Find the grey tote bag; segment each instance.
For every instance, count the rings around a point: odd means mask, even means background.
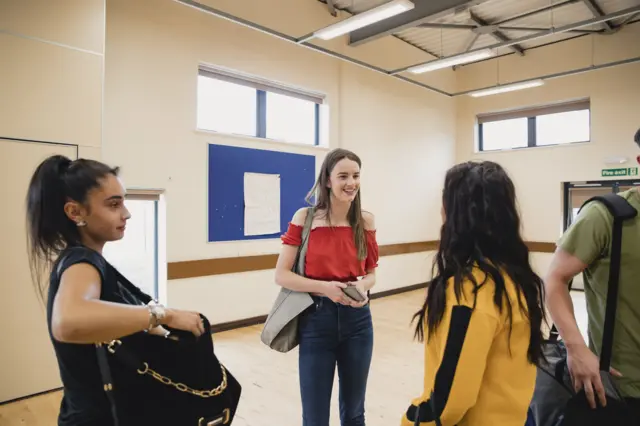
[[[314,303],[309,293],[293,291],[282,287],[266,320],[265,325],[261,334],[261,341],[272,349],[284,353],[289,351],[298,345],[298,316]],[[313,219],[315,208],[309,208],[302,233],[302,242],[299,248],[292,270],[296,274],[304,276],[305,272],[305,262],[309,236]]]

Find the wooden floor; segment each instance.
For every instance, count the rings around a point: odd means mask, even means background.
[[[375,332],[374,352],[368,387],[366,407],[367,426],[389,426],[399,424],[399,420],[412,398],[420,394],[423,380],[423,346],[412,340],[412,333],[409,325],[411,317],[422,302],[423,291],[419,290],[372,301],[372,310]],[[301,416],[297,361],[297,351],[281,354],[269,349],[261,343],[259,337],[261,326],[248,327],[214,335],[216,353],[243,385],[243,393],[234,426],[295,425],[300,423]],[[0,406],[0,426],[55,426],[61,396],[59,392],[55,392]],[[584,301],[582,293],[576,293],[574,299],[580,326],[584,323]],[[337,405],[337,376],[333,394],[331,426],[339,425]]]

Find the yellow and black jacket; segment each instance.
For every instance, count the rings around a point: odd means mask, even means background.
[[[510,337],[506,304],[500,313],[493,301],[495,289],[493,281],[489,279],[480,287],[474,300],[474,285],[470,282],[463,283],[463,293],[458,304],[455,296],[452,279],[447,286],[447,307],[441,323],[425,344],[425,362],[424,391],[421,397],[414,399],[401,421],[401,426],[411,426],[415,424],[418,405],[420,405],[420,426],[435,425],[435,419],[438,414],[442,426],[522,426],[526,423],[527,411],[535,387],[536,367],[528,362],[527,355],[530,336],[530,327],[526,314],[520,311],[515,286],[505,273],[504,280],[512,308],[512,324]],[[474,275],[478,283],[483,283],[485,274],[476,268]]]

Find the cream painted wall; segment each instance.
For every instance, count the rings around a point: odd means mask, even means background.
[[[632,141],[634,133],[639,128],[638,101],[640,97],[640,64],[632,64],[550,80],[542,87],[480,98],[464,96],[457,98],[457,135],[456,160],[463,161],[471,159],[496,161],[507,168],[516,184],[523,221],[525,240],[555,242],[562,233],[562,182],[600,179],[605,157],[619,155],[630,158],[629,166],[634,165],[636,157],[640,152]],[[545,104],[585,97],[591,98],[591,143],[552,147],[543,147],[510,151],[483,153],[476,153],[476,114]],[[590,65],[592,56],[597,64],[640,56],[640,25],[636,24],[626,28],[616,35],[591,38],[586,37],[530,51],[523,57],[511,56],[500,60],[500,76],[503,83]],[[459,78],[460,90],[477,88],[495,84],[496,63],[486,62],[462,68]]]
[[[330,109],[329,148],[342,146],[358,153],[363,159],[362,191],[364,207],[376,213],[380,244],[438,239],[439,201],[433,190],[439,186],[443,170],[454,161],[455,104],[453,100],[206,14],[170,1],[141,1],[111,0],[107,3],[104,158],[108,162],[122,167],[124,180],[128,186],[166,189],[167,213],[167,258],[169,262],[188,260],[278,253],[280,240],[222,243],[206,243],[206,153],[208,143],[213,143],[316,155],[318,167],[327,149],[196,131],[196,77],[199,63],[222,66],[325,94]],[[278,290],[273,281],[273,271],[254,272],[169,281],[167,285],[168,304],[205,312],[213,324],[266,314]],[[425,282],[429,276],[430,262],[428,252],[381,258],[377,291]],[[389,51],[368,53],[386,58],[387,64],[402,63],[399,53],[391,47],[403,45],[398,40],[387,40]],[[254,16],[266,18],[272,5],[253,2]],[[441,73],[441,84],[453,86],[452,72]],[[313,20],[306,28],[322,24]],[[226,6],[238,9],[237,2]],[[307,19],[301,14],[295,21]],[[333,48],[342,48],[333,40]]]
[[[104,45],[105,11],[105,0],[59,0],[54,4],[45,0],[0,0],[0,88],[0,136],[17,138],[69,143],[81,146],[81,155],[99,158],[102,134],[103,49]]]
[[[31,285],[25,234],[25,197],[30,178],[37,165],[50,155],[59,154],[75,159],[77,154],[83,157],[100,158],[102,127],[103,54],[105,19],[105,0],[57,0],[53,2],[42,0],[0,0],[0,168],[3,174],[0,180],[0,197],[9,210],[2,214],[2,244],[0,250],[0,323],[5,325],[0,333],[2,348],[0,356],[0,403],[61,387],[57,364],[48,333],[44,306]],[[48,142],[44,143],[28,142],[24,139]]]

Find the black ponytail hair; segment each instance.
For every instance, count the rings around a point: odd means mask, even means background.
[[[117,176],[119,169],[110,167],[100,162],[86,159],[80,159],[73,161],[64,156],[54,155],[44,160],[36,169],[31,179],[27,194],[27,210],[28,242],[31,272],[34,283],[41,297],[46,287],[42,282],[41,276],[52,263],[57,255],[67,247],[81,244],[77,224],[68,218],[64,210],[65,205],[70,199],[82,204],[86,202],[89,191],[100,186],[100,180],[110,174]]]

